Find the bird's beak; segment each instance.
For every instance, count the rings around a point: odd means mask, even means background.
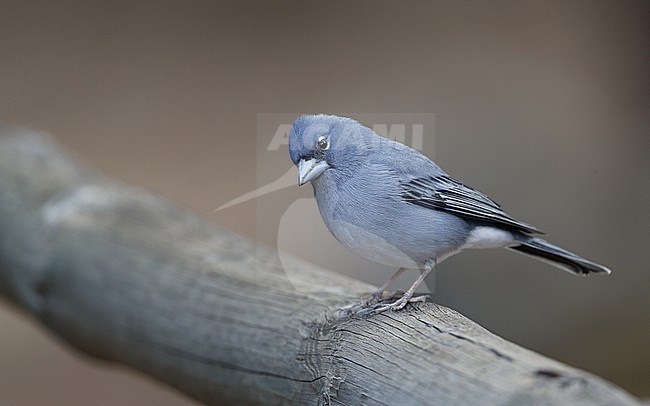
[[[326,170],[330,167],[325,160],[321,160],[313,158],[308,160],[301,159],[298,165],[298,185],[301,186],[315,179],[319,176]]]

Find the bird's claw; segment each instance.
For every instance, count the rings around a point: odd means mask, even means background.
[[[354,315],[363,316],[368,316],[372,314],[378,314],[388,310],[397,311],[402,309],[409,303],[422,302],[431,301],[431,297],[427,295],[413,297],[403,291],[399,290],[391,293],[387,291],[380,292],[376,292],[369,299],[364,302],[358,303],[344,308],[342,314],[346,317],[350,317]],[[390,303],[381,303],[391,299],[397,299]]]
[[[374,314],[378,314],[387,311],[387,310],[396,311],[403,309],[407,303],[424,302],[430,299],[429,296],[425,295],[415,297],[411,297],[409,294],[405,294],[396,301],[392,303],[388,304],[381,305],[377,304],[373,312]]]

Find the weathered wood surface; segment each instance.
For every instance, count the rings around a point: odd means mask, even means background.
[[[207,404],[385,404],[396,405],[447,404],[552,404],[638,404],[637,400],[619,388],[599,378],[541,356],[497,337],[453,310],[429,303],[409,306],[403,311],[367,317],[347,317],[339,310],[367,296],[373,287],[295,260],[289,281],[275,253],[222,229],[183,208],[140,190],[111,181],[73,161],[50,139],[25,129],[0,126],[0,292],[36,317],[52,331],[78,349],[101,358],[126,364],[154,377]]]

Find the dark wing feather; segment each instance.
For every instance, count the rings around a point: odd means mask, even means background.
[[[527,234],[543,234],[541,231],[532,226],[514,219],[503,211],[499,205],[484,194],[457,181],[446,175],[411,179],[401,184],[403,190],[401,197],[407,202],[427,208],[447,212],[458,216],[488,223],[492,222],[511,227]]]

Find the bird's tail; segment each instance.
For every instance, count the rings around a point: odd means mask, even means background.
[[[561,269],[577,275],[587,275],[593,273],[601,273],[610,274],[611,270],[605,267],[585,259],[559,247],[555,246],[540,238],[535,238],[528,237],[520,239],[520,245],[507,247],[510,249],[548,263]]]

